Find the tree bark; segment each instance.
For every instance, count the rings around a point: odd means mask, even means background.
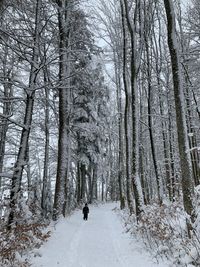
[[[41,207],[45,218],[48,218],[51,213],[51,183],[49,175],[49,145],[50,139],[49,141],[50,136],[49,129],[49,119],[50,121],[49,114],[49,91],[46,85],[45,90],[45,149],[44,164],[43,177],[42,190]],[[47,79],[45,71],[44,74],[44,83],[47,84]]]
[[[77,203],[79,204],[81,200],[81,181],[80,168],[80,164],[78,160],[77,165],[77,178],[76,191],[76,195]]]
[[[81,176],[80,174],[81,178],[81,200],[85,202],[86,201],[85,196],[86,198],[86,168],[85,164],[81,163],[80,166],[80,170]]]
[[[149,46],[146,34],[145,35],[145,43],[146,53],[147,71],[147,75],[148,93],[148,100],[147,98],[148,106],[148,125],[150,141],[151,150],[153,163],[156,179],[157,190],[158,200],[160,204],[162,203],[161,188],[161,179],[158,170],[158,166],[156,157],[156,153],[153,135],[152,113],[152,107],[151,109],[152,103],[152,91],[153,91],[151,78],[152,76],[151,69],[151,65],[149,51]]]
[[[123,79],[125,94],[125,105],[124,124],[125,146],[126,156],[126,189],[127,201],[129,209],[131,214],[134,212],[134,209],[131,192],[132,193],[131,187],[132,188],[131,184],[130,169],[130,160],[129,141],[129,119],[130,107],[128,87],[126,70],[127,62],[127,39],[126,30],[124,5],[122,1],[121,2],[121,7],[122,21],[123,41]]]
[[[187,134],[186,121],[184,107],[184,98],[182,81],[181,74],[181,70],[179,58],[178,44],[177,42],[175,20],[174,9],[172,0],[164,0],[165,8],[167,19],[168,40],[168,44],[171,58],[173,81],[174,93],[175,101],[176,117],[177,131],[179,151],[181,168],[183,197],[184,207],[185,211],[191,216],[191,220],[194,221],[195,217],[194,213],[194,209],[192,201],[192,197],[194,193],[194,189],[191,172],[191,165],[189,152],[189,147],[187,138]]]
[[[67,184],[67,178],[66,176],[68,172],[68,155],[67,155],[69,143],[68,136],[69,138],[67,124],[69,112],[68,98],[69,90],[66,80],[68,76],[68,60],[67,49],[68,45],[69,29],[70,9],[68,6],[70,1],[66,0],[65,1],[57,0],[58,8],[58,15],[59,37],[59,81],[60,85],[58,89],[59,91],[59,128],[58,151],[58,160],[55,191],[54,197],[53,214],[53,220],[57,220],[59,215],[61,215],[64,211],[63,206],[65,202],[65,196]]]
[[[5,81],[4,88],[4,93],[5,101],[3,104],[3,115],[5,115],[5,118],[3,118],[1,119],[0,136],[0,173],[2,173],[3,169],[4,155],[5,153],[6,137],[8,129],[8,121],[6,117],[7,116],[9,116],[11,113],[11,106],[12,108],[10,97],[12,97],[13,92],[12,91],[12,86],[10,82],[9,84],[9,79],[8,77],[8,81]],[[0,190],[1,188],[2,178],[0,175]]]
[[[14,221],[16,210],[16,205],[19,204],[20,198],[21,184],[24,167],[26,163],[26,153],[28,145],[30,131],[32,119],[33,109],[34,103],[35,91],[37,79],[38,69],[39,47],[39,37],[40,39],[39,31],[41,3],[41,0],[37,0],[36,6],[35,21],[34,45],[33,49],[31,69],[30,73],[29,82],[29,87],[27,91],[26,106],[24,122],[24,127],[21,134],[20,148],[19,149],[17,159],[15,165],[13,174],[12,181],[10,196],[10,212],[8,220],[8,227],[9,229]]]
[[[138,115],[137,90],[137,76],[136,53],[136,34],[135,29],[136,25],[137,3],[136,1],[136,4],[134,18],[134,26],[131,24],[129,12],[128,8],[128,4],[127,0],[124,0],[125,14],[128,29],[130,34],[131,50],[130,76],[131,82],[131,91],[132,123],[132,144],[131,159],[132,163],[131,168],[131,177],[135,201],[136,215],[138,219],[142,209],[142,196],[140,195],[142,192],[141,187],[141,183],[139,177],[138,169],[139,165],[139,160],[138,154],[139,154],[138,125],[139,120]]]
[[[123,126],[123,120],[122,105],[122,101],[121,82],[119,66],[120,62],[119,61],[119,56],[117,61],[116,56],[115,54],[115,73],[116,78],[117,98],[117,103],[118,123],[118,180],[119,186],[120,204],[120,208],[123,209],[125,208],[125,198],[124,194],[123,177],[123,152],[124,154],[123,147],[123,130],[122,132]]]

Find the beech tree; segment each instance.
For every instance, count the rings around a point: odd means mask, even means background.
[[[199,165],[200,159],[198,151],[196,148],[198,147],[198,135],[197,131],[198,127],[196,126],[200,120],[200,111],[197,103],[199,98],[198,90],[194,90],[198,83],[198,79],[196,75],[196,61],[198,57],[197,51],[199,46],[194,40],[199,37],[197,21],[200,19],[200,11],[199,2],[194,0],[191,5],[188,9],[185,20],[179,7],[179,15],[178,19],[181,38],[181,56],[184,75],[185,87],[185,95],[187,107],[187,111],[186,115],[189,140],[190,151],[192,163],[192,167],[193,175],[195,186],[199,185],[200,181],[200,169]],[[188,54],[191,55],[188,61]]]
[[[96,19],[100,25],[103,24],[103,29],[100,31],[98,31],[99,37],[105,41],[108,46],[108,53],[106,50],[106,57],[113,62],[114,73],[114,77],[111,78],[115,88],[116,88],[116,98],[117,118],[118,136],[118,140],[116,140],[118,148],[117,156],[118,160],[118,164],[116,166],[117,174],[113,175],[113,179],[117,175],[118,179],[118,186],[115,181],[117,180],[111,181],[112,185],[111,187],[115,186],[119,188],[120,206],[123,209],[125,206],[125,168],[124,155],[125,151],[124,146],[124,137],[123,139],[124,130],[123,123],[124,125],[123,102],[123,92],[122,69],[122,31],[120,26],[121,24],[121,14],[120,5],[113,1],[101,1],[98,6],[98,10],[96,12]]]
[[[41,1],[39,0],[36,2],[35,13],[35,26],[33,38],[34,42],[32,54],[32,59],[30,69],[29,79],[29,83],[28,87],[26,91],[26,108],[24,120],[24,124],[21,136],[20,146],[17,158],[14,169],[12,180],[12,184],[10,196],[11,199],[10,204],[10,208],[11,208],[8,221],[9,228],[13,222],[17,207],[15,206],[19,204],[20,199],[22,175],[24,167],[26,163],[29,137],[30,130],[32,119],[33,106],[34,104],[35,91],[37,84],[38,67],[39,53],[39,38],[40,26],[39,28],[40,22],[40,15]]]
[[[139,119],[138,106],[138,102],[137,79],[138,71],[140,56],[140,50],[142,46],[138,50],[137,45],[136,28],[139,9],[138,2],[135,2],[135,10],[133,11],[134,15],[133,22],[131,21],[130,16],[130,12],[127,0],[124,0],[124,11],[128,29],[130,36],[131,49],[130,66],[130,76],[131,98],[131,112],[132,120],[131,124],[132,128],[132,136],[131,159],[131,177],[134,194],[135,199],[136,213],[137,217],[139,216],[142,210],[142,199],[143,199],[141,191],[141,182],[139,176],[139,155],[138,157],[139,149],[139,140],[138,133],[139,135],[138,127]],[[133,212],[132,210],[129,211]]]
[[[176,31],[175,18],[173,3],[171,0],[164,0],[165,8],[168,22],[167,26],[168,32],[168,44],[171,57],[172,70],[173,76],[173,82],[176,113],[177,132],[181,167],[182,185],[183,195],[184,207],[187,213],[190,215],[193,222],[195,218],[194,209],[192,201],[193,191],[194,191],[192,178],[191,171],[191,165],[189,152],[189,148],[187,136],[186,120],[185,115],[185,109],[183,89],[182,79],[178,42],[176,35]]]
[[[68,123],[69,119],[69,106],[70,86],[69,77],[70,73],[69,64],[69,57],[68,52],[70,28],[71,10],[73,8],[73,4],[69,1],[63,1],[59,0],[57,2],[58,21],[59,31],[59,86],[58,90],[59,98],[59,127],[58,150],[58,161],[55,192],[54,198],[53,215],[53,219],[56,220],[60,214],[65,214],[65,205],[66,199],[65,199],[67,183],[68,166],[69,132],[69,127]]]

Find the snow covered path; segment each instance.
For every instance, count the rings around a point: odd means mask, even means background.
[[[135,244],[133,239],[130,238],[129,234],[125,233],[119,218],[112,210],[118,204],[110,203],[111,204],[100,205],[97,207],[90,206],[90,212],[88,221],[83,221],[81,211],[76,211],[70,218],[64,219],[56,225],[56,228],[48,242],[39,250],[41,257],[37,257],[33,259],[33,267],[58,267],[56,266],[65,267],[167,267],[167,265],[163,263],[157,264],[143,251],[139,245]]]

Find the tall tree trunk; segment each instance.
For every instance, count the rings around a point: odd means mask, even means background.
[[[156,153],[153,135],[152,113],[152,107],[151,109],[152,103],[152,97],[153,99],[152,92],[153,91],[151,77],[152,76],[151,69],[151,65],[149,51],[149,46],[146,34],[145,35],[145,42],[146,54],[147,70],[147,74],[148,92],[148,127],[149,131],[150,143],[152,155],[153,164],[155,173],[156,179],[157,190],[158,200],[160,204],[162,203],[161,188],[161,179],[159,175],[158,168],[157,160],[156,157]]]
[[[159,34],[157,39],[157,32],[155,32],[155,28],[152,29],[153,33],[154,43],[153,49],[154,55],[156,62],[155,67],[156,71],[156,75],[158,90],[158,94],[160,113],[161,117],[162,137],[164,152],[164,160],[166,179],[166,186],[169,198],[172,202],[173,199],[172,192],[172,184],[171,175],[169,155],[170,153],[169,151],[168,136],[166,132],[166,128],[167,126],[164,118],[165,112],[165,108],[164,106],[165,102],[163,96],[162,98],[163,92],[163,90],[161,82],[161,74],[163,66],[163,54],[162,47],[163,38],[162,35],[162,26],[160,16],[160,12],[158,8],[156,8],[156,15],[158,20],[159,30]]]
[[[190,93],[190,89],[192,86],[189,75],[188,74],[188,70],[187,59],[185,55],[189,52],[188,49],[185,44],[186,42],[183,28],[182,24],[183,24],[182,20],[181,7],[179,7],[179,11],[178,20],[180,31],[181,41],[180,39],[182,50],[182,59],[184,63],[183,65],[184,69],[185,91],[186,104],[187,110],[186,114],[187,128],[190,135],[188,136],[189,140],[189,146],[191,151],[190,153],[191,157],[192,169],[193,177],[195,185],[196,186],[200,184],[200,159],[198,153],[197,147],[196,138],[195,126],[193,125],[192,116],[192,109],[191,105],[193,96],[195,96]]]
[[[147,164],[145,164],[145,141],[146,139],[144,133],[146,132],[144,129],[144,123],[140,123],[139,131],[140,133],[139,156],[139,171],[141,179],[141,183],[143,195],[143,200],[145,205],[147,205],[149,201],[149,190],[148,181],[147,179],[148,175],[146,175],[146,168],[148,168]],[[141,74],[141,83],[139,84],[140,98],[141,99],[145,99],[146,95],[145,89],[144,91],[146,81],[145,78],[145,74],[144,70]],[[143,101],[140,101],[140,118],[143,118],[141,117],[146,116],[145,107],[146,109],[146,103],[145,105]],[[145,123],[145,127],[147,126]]]
[[[90,162],[87,172],[88,180],[88,195],[89,203],[92,203],[92,197],[91,199],[92,193],[92,174],[93,176],[92,162]]]
[[[195,219],[194,210],[192,199],[194,193],[194,189],[193,184],[191,172],[190,156],[188,151],[189,147],[187,137],[187,133],[184,103],[183,84],[182,86],[181,69],[179,59],[178,43],[176,35],[176,31],[174,9],[172,0],[164,0],[165,7],[167,18],[168,42],[171,59],[173,79],[174,94],[175,100],[176,118],[177,128],[178,142],[180,159],[182,180],[183,199],[185,211],[191,216],[192,222]]]
[[[80,169],[81,175],[80,174],[81,178],[81,186],[82,184],[81,189],[81,200],[85,202],[86,201],[85,196],[86,198],[86,168],[85,164],[81,163],[80,165]]]
[[[148,202],[147,197],[147,186],[145,180],[144,170],[143,165],[144,167],[143,160],[143,150],[141,146],[140,145],[139,155],[140,153],[139,161],[139,165],[141,178],[141,182],[142,190],[144,199],[144,203],[146,206]],[[142,136],[141,134],[140,137]]]
[[[105,181],[103,175],[102,176],[102,180],[101,183],[102,181],[101,186],[101,190],[102,188],[101,193],[101,200],[103,203],[104,199],[104,189]]]
[[[77,180],[76,190],[76,194],[77,202],[79,205],[81,198],[81,179],[80,168],[80,164],[78,160],[77,165],[77,177],[76,182]]]
[[[116,78],[117,98],[117,103],[118,123],[118,180],[119,186],[120,204],[120,208],[123,209],[125,208],[125,200],[123,182],[123,138],[123,130],[122,132],[123,126],[123,120],[122,105],[122,101],[121,82],[119,66],[120,62],[119,63],[119,59],[120,58],[116,59],[117,56],[115,54],[115,74]]]
[[[93,176],[92,181],[91,196],[91,201],[94,202],[92,201],[97,200],[98,196],[97,195],[97,164],[93,164]]]
[[[193,177],[195,185],[196,186],[198,186],[200,183],[200,160],[197,148],[197,146],[195,128],[192,121],[191,102],[192,102],[191,99],[189,91],[189,82],[186,75],[185,79],[186,83],[186,96],[187,114],[187,125],[188,131],[190,134],[188,138],[189,138],[189,147],[191,151],[190,153],[191,157],[192,167]]]
[[[134,18],[134,26],[131,24],[129,12],[128,8],[128,4],[127,0],[124,0],[125,12],[126,22],[127,20],[127,26],[130,34],[131,50],[130,76],[131,82],[131,96],[132,118],[132,144],[131,159],[132,163],[131,168],[131,177],[134,194],[135,200],[136,214],[137,218],[138,218],[142,210],[142,196],[141,183],[139,177],[138,169],[139,165],[139,156],[138,158],[139,151],[138,124],[139,119],[138,116],[137,90],[137,76],[136,53],[136,30],[135,32],[136,24],[136,15],[138,11],[137,8],[137,0],[136,3]]]
[[[8,81],[7,79],[5,80],[4,89],[4,97],[3,110],[3,114],[5,117],[2,117],[1,121],[0,134],[0,173],[2,173],[3,169],[4,156],[5,152],[6,139],[6,135],[8,130],[8,121],[6,117],[9,116],[11,114],[11,110],[12,104],[10,98],[12,97],[13,93],[12,86],[8,77]],[[1,188],[1,181],[2,177],[0,175],[0,190]]]
[[[6,137],[8,129],[8,125],[9,125],[7,117],[12,114],[12,100],[11,100],[13,96],[13,86],[11,80],[12,80],[13,72],[13,65],[10,66],[9,61],[9,48],[6,44],[2,63],[3,81],[3,97],[4,95],[3,104],[3,115],[1,119],[0,117],[0,173],[2,173],[3,169],[4,158],[6,142]],[[3,20],[3,14],[1,14],[3,10],[4,1],[1,1],[0,8],[0,14],[1,16],[0,20],[0,24]],[[2,177],[0,175],[0,191],[1,189],[2,181]]]
[[[174,135],[172,121],[172,105],[171,105],[169,100],[169,96],[167,96],[168,110],[168,123],[169,141],[169,156],[170,160],[171,178],[171,187],[172,201],[174,202],[176,198],[176,185],[175,168],[175,162],[174,149]]]
[[[24,127],[22,131],[21,136],[20,145],[17,158],[15,165],[13,174],[12,181],[10,196],[10,212],[8,220],[8,228],[10,228],[14,220],[16,209],[16,205],[19,204],[19,200],[21,188],[21,184],[24,167],[26,163],[26,154],[28,146],[29,137],[32,119],[33,110],[35,93],[37,79],[38,69],[39,48],[40,28],[40,20],[41,4],[41,0],[37,0],[36,4],[35,19],[34,45],[33,48],[32,61],[30,74],[29,79],[29,87],[27,91],[26,106],[24,122]]]
[[[57,220],[58,216],[64,212],[63,206],[65,202],[65,196],[67,184],[66,185],[67,178],[66,176],[68,172],[68,154],[67,156],[69,142],[68,137],[68,129],[67,125],[69,109],[68,100],[69,89],[66,80],[68,76],[68,57],[67,52],[69,32],[70,9],[69,5],[72,4],[70,0],[61,1],[63,0],[57,0],[58,8],[58,15],[59,37],[59,85],[60,83],[59,90],[59,129],[58,152],[58,160],[55,191],[54,197],[53,214],[53,220]]]
[[[49,90],[47,87],[47,76],[46,78],[47,73],[45,71],[44,74],[44,83],[46,84],[45,91],[45,149],[44,164],[43,177],[42,190],[41,207],[45,218],[48,218],[51,213],[51,184],[49,174],[49,145],[50,139],[49,141],[50,136],[49,129]]]
[[[30,160],[29,145],[27,146],[26,155],[26,159],[27,165],[25,169],[27,174],[27,182],[28,198],[28,203],[31,203],[33,200],[32,184],[31,175],[30,164]]]
[[[132,192],[131,188],[132,188],[131,184],[130,169],[130,160],[129,141],[129,120],[130,106],[129,97],[130,97],[128,89],[128,84],[126,71],[127,61],[127,36],[126,31],[125,16],[124,5],[122,1],[122,0],[121,1],[121,8],[122,20],[123,40],[123,79],[125,94],[125,105],[124,124],[125,146],[126,154],[126,179],[127,201],[129,209],[131,214],[134,212],[134,208],[132,198]]]
[[[13,92],[12,85],[10,82],[9,76],[6,80],[6,74],[4,70],[5,83],[4,84],[4,93],[3,112],[3,116],[5,116],[6,117],[2,117],[0,123],[0,173],[4,172],[3,171],[4,160],[6,143],[6,138],[9,124],[7,118],[12,112],[12,101],[9,99],[12,98]],[[3,190],[4,190],[2,181],[2,177],[0,174],[0,199],[2,199],[3,195]],[[0,206],[0,216],[1,218],[2,210],[2,206]],[[3,67],[4,69],[6,68],[4,67]],[[8,53],[6,56],[7,57]]]
[[[166,185],[169,198],[170,201],[173,201],[172,190],[172,182],[170,173],[170,169],[169,152],[167,138],[167,136],[166,131],[165,124],[162,120],[161,125],[162,123],[162,137],[164,152],[164,161],[165,167],[166,181]],[[164,110],[163,105],[160,94],[161,94],[159,91],[159,97],[160,113],[162,118],[164,115]]]

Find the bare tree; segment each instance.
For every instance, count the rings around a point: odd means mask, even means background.
[[[138,171],[139,165],[139,159],[138,155],[139,151],[138,134],[139,134],[138,129],[139,116],[138,111],[138,101],[137,82],[138,64],[139,56],[140,52],[137,52],[136,41],[136,32],[137,18],[139,10],[137,0],[135,4],[133,23],[130,18],[130,12],[128,2],[127,0],[124,0],[124,5],[125,15],[127,26],[130,36],[131,49],[130,68],[130,76],[131,98],[131,105],[132,111],[131,109],[132,123],[132,137],[131,160],[131,176],[133,189],[134,193],[136,210],[136,216],[138,217],[142,210],[142,199],[143,199],[142,195],[141,184]],[[142,43],[141,46],[142,48]]]
[[[67,123],[69,120],[69,100],[70,90],[68,77],[70,72],[69,68],[68,55],[68,50],[69,35],[70,29],[69,24],[71,13],[72,4],[70,0],[57,0],[58,10],[59,41],[59,89],[58,87],[59,95],[59,128],[58,151],[58,161],[55,192],[54,198],[53,215],[53,219],[56,220],[58,216],[65,213],[64,205],[66,196],[67,178],[68,168],[68,154],[67,156],[69,145],[69,128],[67,127]]]
[[[50,108],[49,103],[50,99],[49,96],[49,91],[47,87],[48,81],[48,72],[47,68],[45,69],[44,70],[44,83],[46,84],[45,89],[45,149],[44,166],[43,177],[42,190],[41,205],[41,209],[42,207],[44,217],[48,218],[51,213],[51,188],[51,184],[49,172],[49,155],[50,135],[50,125],[49,127],[50,121]]]
[[[35,29],[33,39],[34,37],[34,44],[32,54],[31,68],[29,78],[29,86],[26,92],[26,108],[24,120],[24,126],[21,135],[20,147],[14,169],[12,180],[12,184],[10,196],[10,212],[8,221],[8,225],[10,228],[13,222],[16,212],[16,207],[19,203],[20,199],[22,175],[24,167],[26,163],[26,156],[28,145],[30,130],[32,119],[33,108],[38,71],[39,47],[40,29],[39,24],[40,26],[40,14],[41,0],[37,0],[36,4],[35,15]]]
[[[185,106],[184,101],[183,86],[182,82],[180,60],[178,43],[178,39],[176,35],[176,30],[175,19],[174,8],[172,0],[164,0],[165,8],[167,17],[168,43],[169,49],[171,57],[171,60],[173,79],[174,94],[175,100],[176,116],[177,130],[179,151],[181,168],[182,182],[183,198],[185,211],[191,216],[191,220],[194,221],[195,217],[193,204],[192,199],[194,192],[192,177],[191,172],[191,162],[189,152],[189,148],[187,136],[186,120],[185,115]]]

